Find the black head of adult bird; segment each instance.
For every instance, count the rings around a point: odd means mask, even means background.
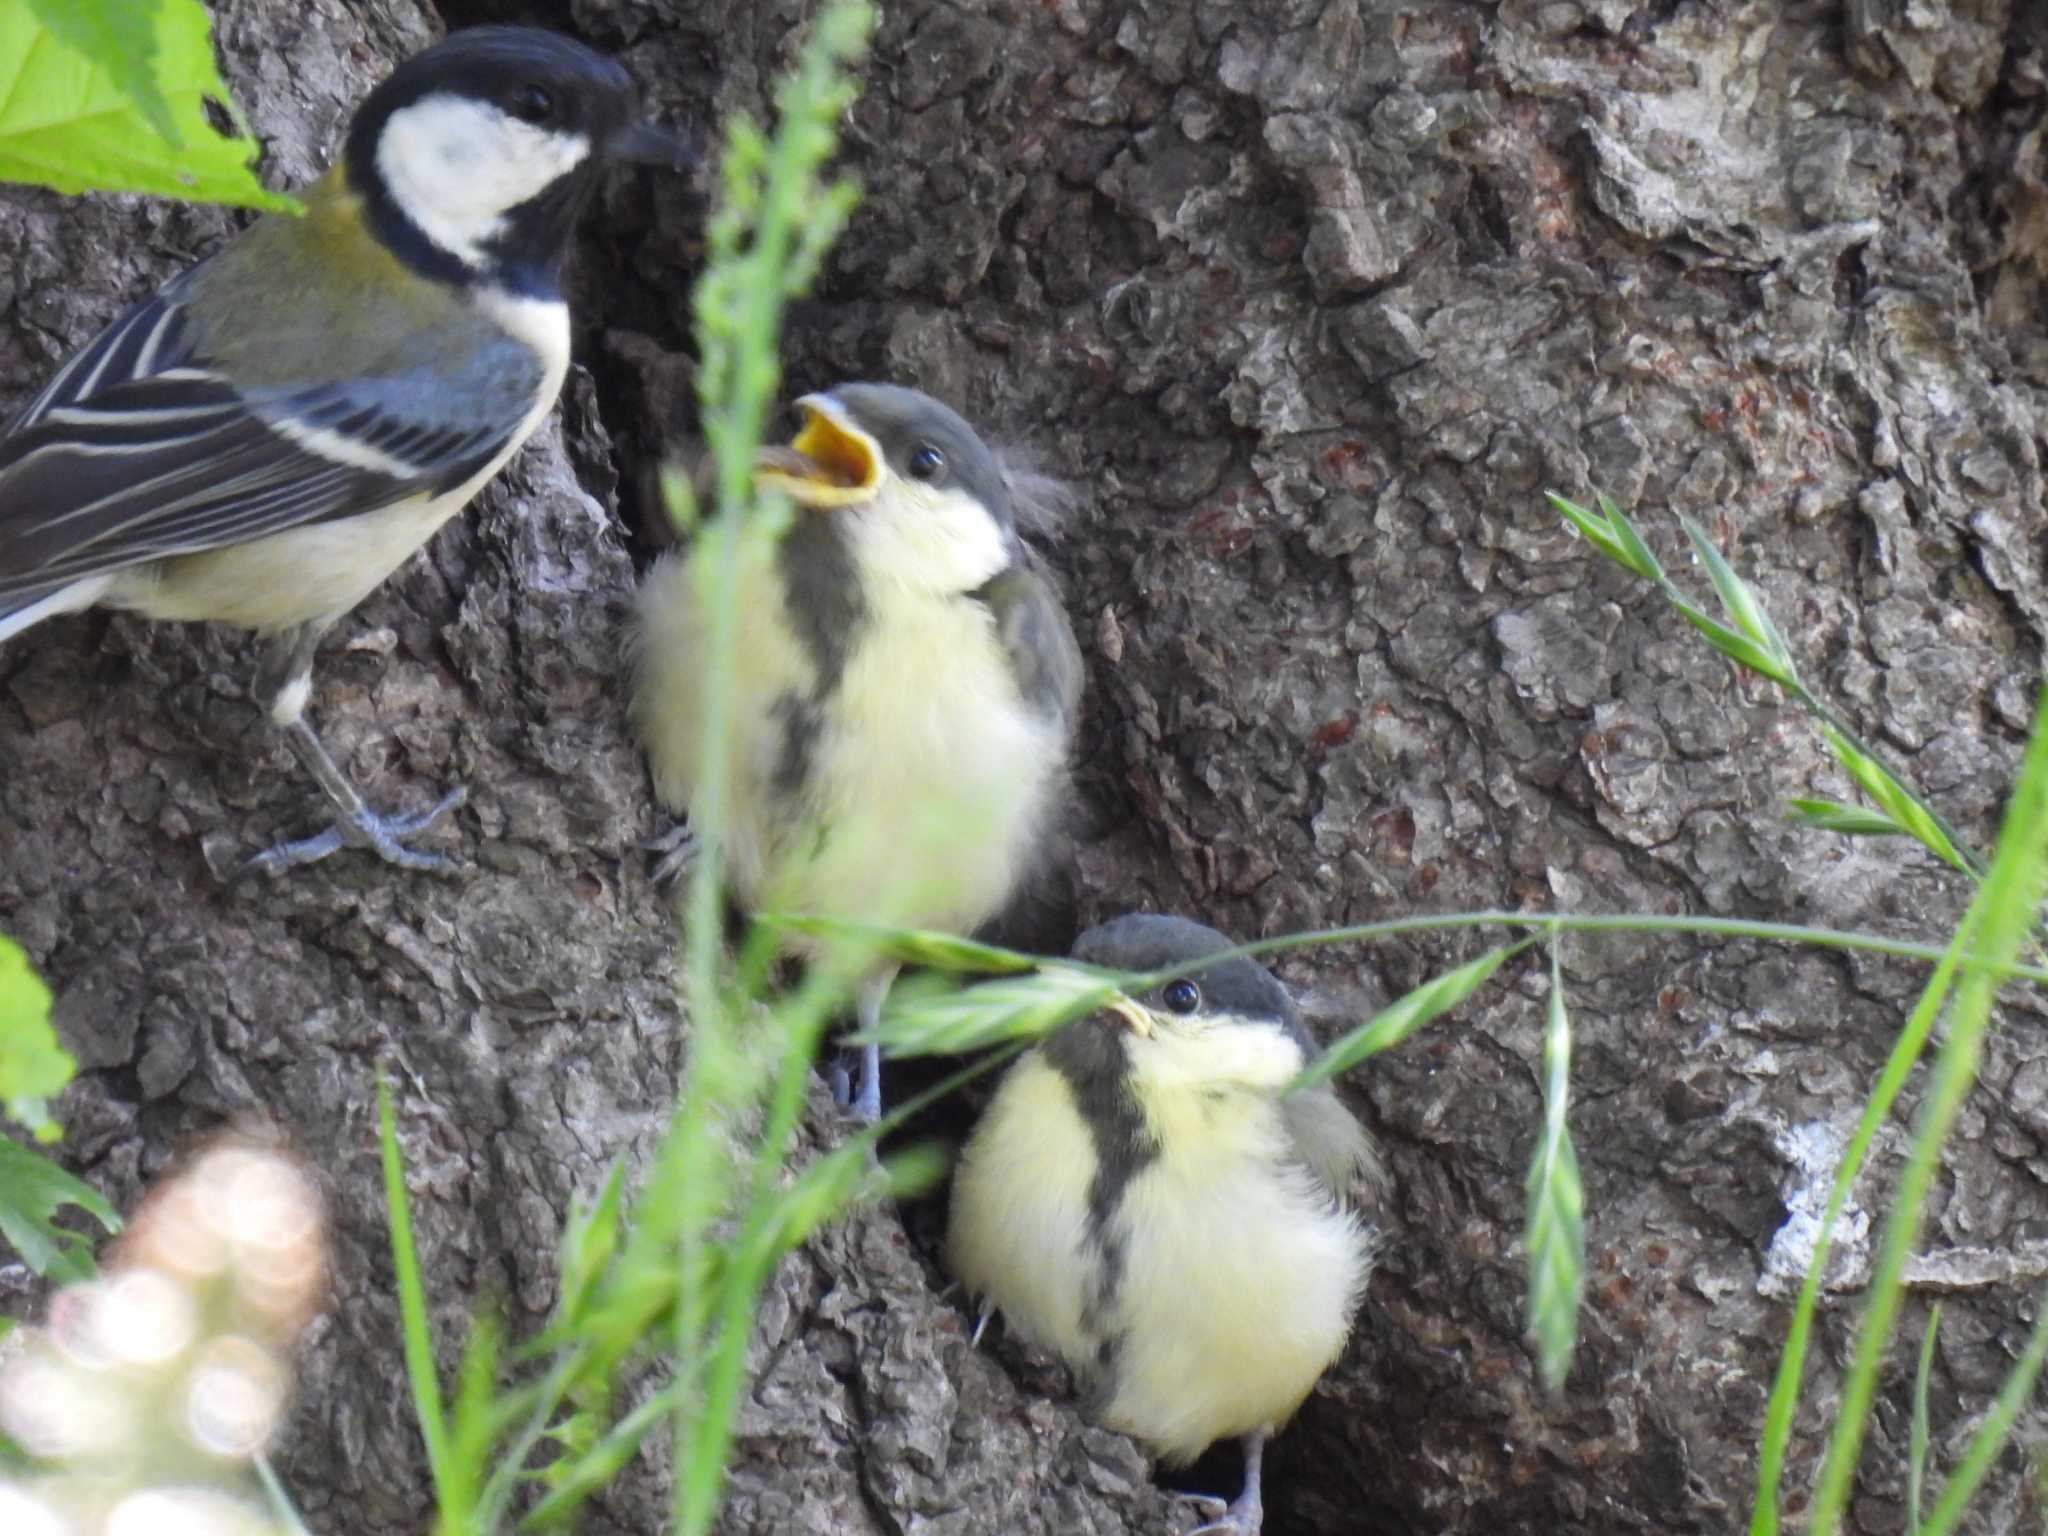
[[[1009,467],[957,413],[922,392],[884,384],[851,383],[799,400],[805,424],[789,447],[764,450],[755,473],[795,501],[797,513],[773,560],[740,573],[725,848],[734,891],[747,906],[966,933],[991,918],[1015,895],[1046,852],[1062,807],[1083,671],[1077,644],[1055,589],[1021,535],[1037,482]],[[697,804],[707,703],[706,616],[688,554],[670,554],[650,571],[639,600],[634,713],[662,800],[685,813]],[[868,1048],[854,1109],[871,1122],[880,1111],[879,1057]],[[873,1026],[896,968],[881,966],[860,990],[860,1022]]]
[[[1206,966],[1065,1028],[1025,1055],[1007,1073],[962,1151],[953,1182],[946,1258],[953,1273],[1024,1338],[1059,1355],[1075,1374],[1088,1413],[1106,1426],[1137,1437],[1169,1464],[1185,1464],[1218,1438],[1241,1437],[1247,1462],[1244,1492],[1200,1530],[1250,1536],[1262,1523],[1260,1469],[1264,1440],[1290,1418],[1341,1351],[1370,1271],[1376,1237],[1352,1208],[1354,1191],[1371,1198],[1381,1177],[1369,1137],[1327,1084],[1282,1096],[1315,1051],[1288,991],[1259,965],[1241,957]],[[1152,972],[1187,966],[1231,946],[1220,932],[1181,918],[1131,914],[1087,931],[1073,948],[1077,960],[1118,970]]]
[[[51,614],[100,605],[162,619],[223,621],[275,637],[257,680],[275,723],[334,802],[339,821],[328,833],[260,855],[257,864],[279,870],[352,844],[414,868],[439,863],[405,841],[461,800],[458,790],[425,815],[388,818],[369,810],[303,718],[318,639],[462,507],[526,440],[554,404],[569,362],[569,315],[561,278],[574,228],[609,160],[688,162],[683,141],[640,120],[634,87],[618,63],[562,35],[521,27],[463,30],[399,66],[356,110],[339,161],[306,195],[305,217],[272,214],[129,310],[69,361],[0,433],[0,641]]]

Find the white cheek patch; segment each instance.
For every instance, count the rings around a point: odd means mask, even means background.
[[[505,214],[534,197],[588,158],[591,146],[585,135],[560,133],[519,121],[484,101],[437,93],[391,114],[377,143],[377,168],[398,207],[435,245],[473,266],[482,263],[482,248],[503,231]]]
[[[976,499],[956,490],[936,490],[892,477],[875,501],[848,514],[853,546],[869,580],[947,594],[976,591],[1008,566],[1012,557],[1009,544],[992,515]]]

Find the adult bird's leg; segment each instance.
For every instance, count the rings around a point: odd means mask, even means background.
[[[1181,1495],[1202,1506],[1211,1517],[1207,1522],[1187,1532],[1185,1536],[1258,1536],[1263,1522],[1261,1479],[1263,1451],[1268,1434],[1262,1430],[1245,1436],[1243,1442],[1245,1473],[1243,1488],[1237,1499],[1225,1506],[1222,1501],[1206,1495]]]
[[[843,1070],[835,1069],[833,1079],[835,1100],[861,1124],[872,1125],[881,1118],[881,1062],[879,1045],[869,1042],[860,1049],[858,1085],[848,1099]],[[857,994],[857,1021],[860,1033],[872,1035],[878,1027],[883,1004],[900,966],[891,962],[864,979]]]
[[[425,812],[390,817],[372,811],[326,750],[303,715],[311,688],[311,666],[324,625],[306,625],[277,640],[259,669],[256,690],[270,699],[270,715],[301,763],[326,792],[336,809],[337,821],[325,831],[310,838],[279,844],[249,859],[243,870],[276,873],[323,858],[345,846],[371,850],[388,862],[410,869],[431,870],[445,866],[444,857],[409,848],[404,840],[427,829],[466,799],[466,791],[458,786]]]

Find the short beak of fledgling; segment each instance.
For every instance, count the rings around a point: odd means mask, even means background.
[[[1108,1010],[1118,1016],[1132,1033],[1142,1038],[1150,1038],[1156,1033],[1156,1026],[1150,1012],[1133,1000],[1120,994],[1107,1005]]]
[[[884,454],[875,439],[856,425],[829,394],[803,396],[798,402],[806,424],[787,447],[762,448],[755,460],[755,484],[780,490],[799,505],[820,511],[871,502],[880,491],[886,471]]]

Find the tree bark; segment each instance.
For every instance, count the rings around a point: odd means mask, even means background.
[[[1944,940],[1968,892],[1927,855],[1789,827],[1788,795],[1854,796],[1807,722],[1710,653],[1653,594],[1565,532],[1540,493],[1612,493],[1704,602],[1672,512],[1698,519],[1765,596],[1799,667],[1985,848],[2028,727],[2048,610],[2040,461],[2048,410],[2048,21],[2006,0],[1826,4],[1260,0],[903,4],[884,13],[846,146],[868,196],[786,341],[787,394],[863,375],[919,384],[1077,483],[1082,505],[1057,561],[1091,663],[1071,898],[1045,934],[1141,906],[1200,917],[1240,936],[1483,908],[1733,914]],[[571,1195],[652,1149],[688,1037],[672,998],[672,919],[636,845],[660,826],[619,702],[641,471],[693,428],[687,324],[703,205],[641,175],[610,188],[579,265],[581,359],[561,422],[336,635],[316,674],[313,715],[367,793],[409,806],[460,780],[472,796],[443,839],[455,877],[410,876],[346,854],[275,884],[222,883],[235,858],[318,825],[323,807],[244,697],[253,649],[238,635],[93,615],[47,624],[0,652],[0,918],[59,992],[59,1024],[86,1071],[61,1102],[72,1164],[124,1200],[186,1140],[229,1115],[275,1116],[325,1175],[339,1256],[281,1467],[320,1531],[417,1531],[429,1496],[401,1378],[372,1122],[375,1065],[393,1063],[439,1335],[448,1355],[480,1297],[531,1327],[553,1299],[553,1242]],[[1563,1394],[1543,1396],[1522,1340],[1521,1179],[1537,1130],[1544,967],[1535,956],[1344,1086],[1384,1142],[1395,1179],[1386,1252],[1351,1348],[1268,1459],[1269,1532],[1725,1531],[1746,1524],[1764,1401],[1834,1163],[1922,978],[1916,966],[1756,945],[1627,936],[1565,944],[1590,1270],[1580,1353]],[[1128,1441],[1083,1424],[1053,1371],[1003,1342],[975,1351],[937,1266],[938,1206],[859,1214],[786,1263],[767,1303],[725,1531],[1165,1532],[1177,1518]],[[537,19],[619,51],[670,117],[703,127],[764,102],[803,6],[368,0],[351,10],[232,0],[217,13],[229,73],[283,183],[310,176],[364,89],[443,24]],[[2038,1002],[2008,997],[1939,1190],[1905,1330],[1946,1299],[1931,1405],[1937,1465],[1949,1465],[2023,1343],[2048,1260],[2048,1061]],[[0,203],[0,385],[14,402],[115,311],[218,240],[222,213],[9,191]],[[1883,1210],[1920,1091],[1915,1079],[1842,1228],[1789,1475],[1795,1511],[1817,1465]],[[1456,933],[1293,956],[1279,967],[1329,1033],[1482,946]],[[1870,1536],[1902,1530],[1909,1350],[1889,1368],[1849,1525]],[[589,1530],[659,1529],[658,1455],[608,1494]],[[2039,1499],[2009,1453],[1969,1529],[2034,1528]],[[1227,1488],[1235,1454],[1217,1453],[1193,1477]]]

